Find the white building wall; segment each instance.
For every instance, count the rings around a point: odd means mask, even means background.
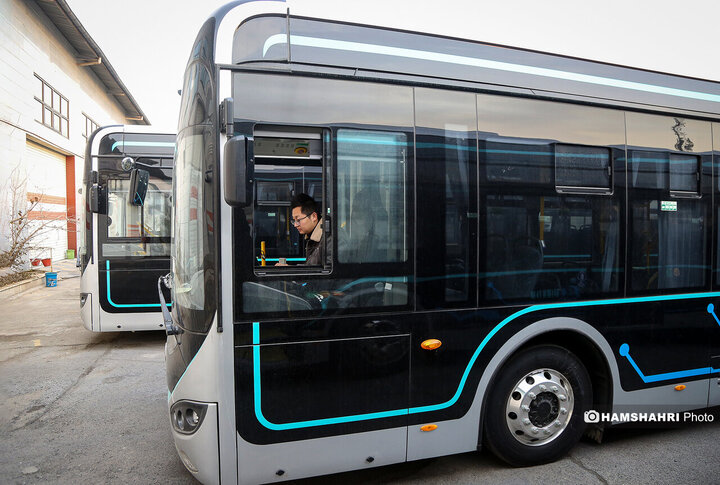
[[[106,88],[94,75],[89,67],[78,67],[75,52],[50,21],[34,3],[17,0],[0,0],[0,251],[7,247],[10,174],[17,168],[22,179],[27,177],[27,167],[24,159],[26,140],[31,139],[67,156],[75,156],[75,193],[81,185],[86,140],[83,136],[85,125],[83,111],[100,126],[126,123],[121,106],[106,92]],[[68,138],[43,125],[39,120],[41,115],[40,103],[36,99],[39,83],[33,74],[37,74],[69,101],[69,134]],[[76,215],[80,210],[80,197],[77,196]]]

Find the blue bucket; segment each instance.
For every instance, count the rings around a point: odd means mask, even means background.
[[[57,285],[57,273],[55,272],[46,272],[45,275],[46,283],[45,281],[45,286],[48,287],[56,287]]]

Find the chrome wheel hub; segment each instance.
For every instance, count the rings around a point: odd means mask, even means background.
[[[533,446],[543,445],[558,437],[566,428],[572,415],[574,407],[574,398],[572,388],[564,375],[554,369],[537,369],[527,374],[519,380],[511,391],[506,406],[506,422],[511,433],[517,440],[526,445]]]

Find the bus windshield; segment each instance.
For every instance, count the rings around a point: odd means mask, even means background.
[[[198,49],[194,51],[185,76],[177,142],[173,188],[174,200],[185,202],[175,205],[173,215],[173,249],[171,259],[171,266],[174,277],[173,292],[173,312],[180,326],[191,331],[203,332],[210,328],[216,307],[214,287],[215,283],[214,190],[212,183],[216,166],[214,132],[217,122],[213,115],[214,93],[212,77],[208,68],[210,52],[200,47],[207,44],[202,40],[214,30],[214,23],[210,21],[204,26],[199,38]]]
[[[177,251],[173,266],[175,277],[175,300],[178,305],[194,310],[203,310],[204,304],[203,263],[203,256],[206,252],[203,235],[205,231],[202,225],[202,218],[198,217],[203,185],[201,168],[198,163],[202,160],[202,149],[203,143],[202,136],[185,132],[178,139],[178,171],[176,179],[176,196],[192,202],[186,210],[180,210],[176,212],[175,226],[176,244]]]
[[[122,256],[169,256],[170,250],[169,240],[171,225],[171,178],[159,170],[153,170],[150,177],[146,199],[142,206],[132,205],[129,200],[129,178],[108,178],[108,213],[107,238],[102,247],[102,254],[107,257]]]

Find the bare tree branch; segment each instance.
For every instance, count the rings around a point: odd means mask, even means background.
[[[4,208],[9,211],[9,221],[10,231],[8,239],[9,247],[4,251],[0,252],[0,267],[9,267],[19,270],[26,262],[26,257],[31,250],[39,249],[35,244],[41,236],[52,230],[61,229],[66,231],[66,227],[58,227],[57,223],[68,222],[68,217],[62,217],[48,218],[43,216],[45,212],[41,205],[44,194],[28,199],[26,190],[27,184],[27,176],[21,175],[19,165],[13,169],[9,182],[9,207]]]

